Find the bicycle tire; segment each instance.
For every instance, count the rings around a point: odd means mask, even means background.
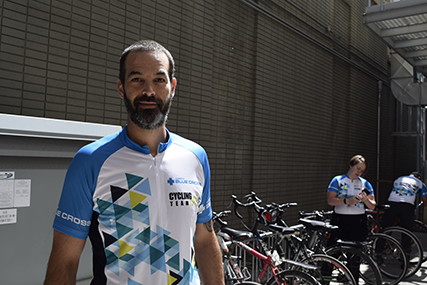
[[[393,227],[388,227],[383,230],[382,233],[389,235],[398,240],[401,245],[403,246],[408,258],[408,269],[406,274],[406,278],[407,277],[413,276],[420,268],[423,261],[423,249],[422,245],[417,236],[410,231],[404,228],[396,226],[391,226]],[[402,243],[405,235],[410,241],[410,248],[406,248]]]
[[[245,281],[241,283],[234,283],[237,285],[261,285],[263,284],[251,281]]]
[[[284,285],[282,284],[291,285],[319,285],[319,283],[314,277],[307,273],[301,271],[295,270],[283,270],[283,271],[278,272],[277,277],[280,282],[281,283],[278,283],[274,276],[273,276],[267,280],[266,285]]]
[[[375,263],[370,256],[363,252],[358,248],[351,246],[347,246],[337,245],[326,249],[326,253],[336,258],[349,268],[352,273],[355,280],[358,284],[381,285],[382,283],[382,278],[381,273],[378,267]]]
[[[413,229],[414,232],[427,233],[427,225],[422,222],[423,221],[418,220],[414,220],[414,224]]]
[[[317,266],[318,270],[310,270],[310,274],[316,278],[321,284],[327,284],[334,285],[332,284],[353,285],[357,285],[357,284],[352,274],[348,268],[341,262],[337,259],[331,256],[323,254],[314,254],[303,260],[301,262]]]
[[[420,242],[421,240],[426,238],[427,230],[427,225],[422,222],[423,221],[418,220],[414,220],[413,233],[419,238]],[[427,248],[424,248],[423,257],[423,264],[426,260],[427,262]]]
[[[394,238],[390,236],[385,234],[377,233],[378,234],[373,234],[367,237],[367,241],[370,242],[371,248],[371,256],[377,264],[379,269],[382,274],[383,281],[390,285],[394,285],[399,283],[406,275],[408,268],[408,262],[403,248],[398,241]]]

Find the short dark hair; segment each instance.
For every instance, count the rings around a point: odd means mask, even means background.
[[[365,168],[364,173],[363,171],[362,176],[366,174],[368,169],[368,163],[365,158],[361,155],[355,155],[350,159],[349,164],[350,167],[355,165],[359,163],[364,163],[366,167]]]
[[[131,45],[124,50],[120,58],[120,65],[119,78],[123,86],[124,85],[125,79],[126,69],[125,65],[127,57],[131,51],[144,51],[163,52],[167,56],[169,63],[169,69],[168,73],[171,81],[174,77],[175,69],[175,63],[173,58],[170,52],[163,46],[157,42],[152,40],[142,40],[137,42],[136,42]]]
[[[413,172],[409,175],[411,175],[421,180],[421,174],[420,173],[415,171],[416,172]]]

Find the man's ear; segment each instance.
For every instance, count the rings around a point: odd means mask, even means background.
[[[118,91],[119,95],[123,100],[124,97],[124,88],[122,84],[120,79],[118,79],[117,82]]]
[[[171,83],[171,93],[173,97],[175,95],[175,91],[177,83],[176,77],[175,79],[174,77]]]

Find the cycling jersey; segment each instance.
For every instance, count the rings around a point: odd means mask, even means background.
[[[415,203],[416,196],[419,192],[421,197],[427,197],[427,192],[425,184],[420,180],[413,176],[402,176],[395,180],[393,184],[393,188],[389,196],[389,201],[394,202],[399,202],[408,203],[414,205]]]
[[[364,188],[370,191],[369,195],[374,194],[373,189],[370,183],[365,179],[360,177],[352,181],[346,174],[334,177],[330,183],[328,191],[332,191],[336,193],[338,198],[348,198],[356,196],[361,193]],[[338,214],[347,215],[356,215],[365,213],[364,202],[360,202],[356,205],[350,205],[346,204],[337,206],[334,207],[334,211]]]
[[[204,223],[210,220],[212,216],[210,201],[210,172],[207,156],[203,148],[195,143],[167,131],[168,142],[160,144],[158,154],[153,158],[147,146],[140,146],[129,139],[125,127],[122,131],[99,140],[84,147],[76,154],[68,170],[54,223],[54,229],[71,236],[82,239],[89,237],[92,243],[94,264],[92,284],[164,285],[175,284],[200,284],[195,264],[193,239],[197,223]]]

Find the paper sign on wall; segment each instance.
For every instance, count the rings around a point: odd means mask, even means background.
[[[17,209],[7,209],[5,210],[0,210],[0,224],[9,224],[16,223],[17,221]]]
[[[0,208],[25,207],[30,207],[31,187],[31,179],[15,179],[15,172],[0,172]]]

